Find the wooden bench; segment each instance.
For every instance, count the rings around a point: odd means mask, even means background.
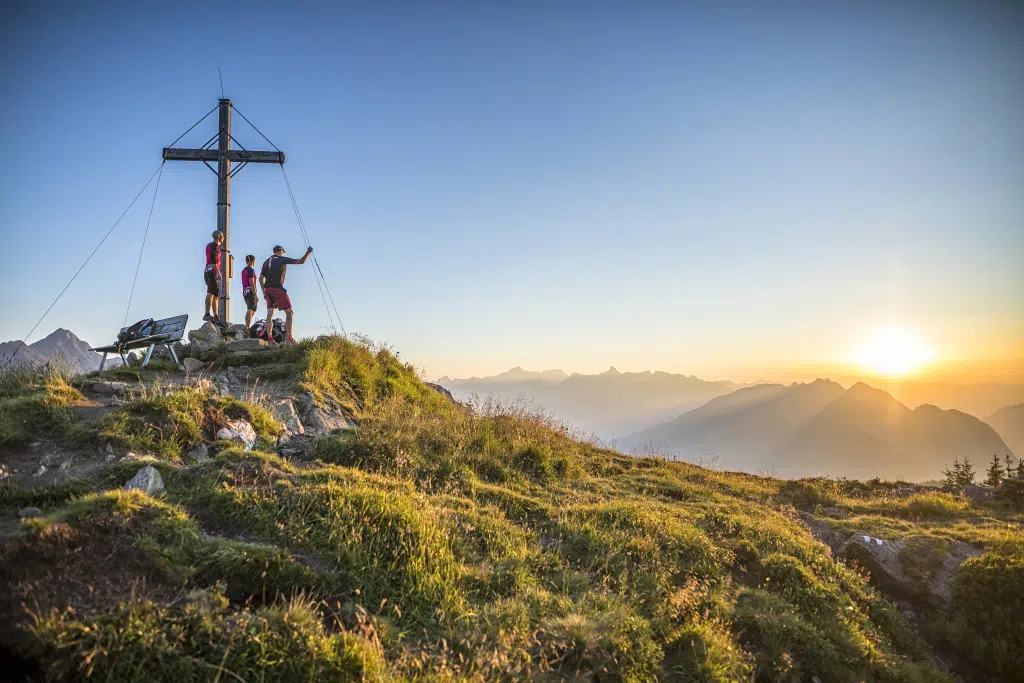
[[[167,347],[176,365],[180,362],[172,345],[183,338],[188,318],[187,314],[154,321],[154,328],[152,334],[120,344],[116,342],[107,346],[89,349],[103,354],[100,370],[104,369],[108,353],[118,353],[127,368],[129,364],[126,354],[133,349],[147,348],[141,367],[145,367],[149,362],[155,347],[163,345]],[[122,328],[119,335],[125,332],[129,328]]]

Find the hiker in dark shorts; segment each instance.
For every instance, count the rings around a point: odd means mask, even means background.
[[[207,289],[205,300],[205,313],[203,320],[219,324],[219,302],[221,282],[222,253],[221,246],[224,241],[224,233],[215,230],[212,234],[213,241],[206,245],[206,264],[204,272],[204,279]]]
[[[309,246],[304,256],[299,259],[294,259],[284,256],[286,250],[278,244],[273,250],[273,255],[264,262],[259,279],[267,304],[267,320],[262,337],[269,343],[273,343],[272,333],[274,310],[282,310],[286,315],[286,343],[295,343],[292,335],[294,316],[291,302],[286,291],[283,287],[287,265],[295,264],[300,265],[305,263],[314,250]]]
[[[255,255],[247,255],[245,259],[246,261],[246,267],[242,270],[241,275],[243,291],[243,295],[247,308],[245,320],[245,325],[248,330],[251,326],[254,315],[256,313],[259,300],[256,293],[256,274],[254,269],[255,259]]]

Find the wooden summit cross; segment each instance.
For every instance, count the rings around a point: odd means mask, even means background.
[[[219,99],[219,131],[200,149],[177,148],[163,148],[163,160],[201,161],[218,176],[217,229],[223,233],[225,238],[221,248],[222,255],[221,288],[219,311],[221,322],[226,325],[229,321],[230,281],[233,275],[233,262],[230,250],[230,179],[248,163],[271,163],[284,164],[285,156],[283,151],[248,151],[231,136],[232,104],[230,99]],[[241,162],[237,168],[231,172],[231,162]],[[235,150],[230,148],[233,140],[241,149]],[[209,162],[217,162],[217,169],[213,168]],[[216,141],[217,147],[211,146]]]

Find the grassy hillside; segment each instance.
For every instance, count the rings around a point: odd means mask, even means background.
[[[290,447],[288,458],[274,450],[280,428],[262,406],[212,394],[208,384],[148,385],[129,400],[97,412],[88,395],[59,377],[8,375],[0,383],[0,448],[10,460],[40,440],[68,452],[147,451],[167,484],[157,496],[119,489],[144,462],[107,458],[86,477],[35,488],[0,482],[3,545],[0,560],[0,630],[7,664],[41,678],[154,681],[445,680],[806,681],[952,681],[938,668],[921,633],[976,679],[1014,675],[1024,664],[1024,549],[1020,515],[995,503],[973,509],[963,500],[935,492],[898,499],[881,483],[778,480],[706,470],[684,463],[627,457],[580,441],[547,419],[512,406],[484,405],[472,411],[434,392],[391,352],[337,338],[323,338],[258,356],[257,373],[347,411],[359,426]],[[855,567],[836,561],[807,528],[807,521],[845,533],[864,532],[940,545],[954,539],[985,545],[985,553],[961,566],[954,587],[953,613],[947,618],[922,613],[923,624],[912,625]],[[253,451],[217,442],[213,460],[194,463],[184,456],[226,419],[249,418],[260,437]],[[40,506],[43,516],[17,522],[19,508]]]

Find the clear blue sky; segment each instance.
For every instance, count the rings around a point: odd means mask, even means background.
[[[9,293],[0,339],[21,339],[158,164],[161,150],[217,102],[219,65],[228,97],[287,154],[289,176],[346,327],[392,345],[431,376],[493,373],[514,365],[576,371],[661,369],[719,375],[829,362],[867,331],[885,325],[909,326],[949,359],[1024,357],[1024,3],[885,2],[815,3],[504,3],[436,3],[414,10],[406,3],[179,3],[22,3],[6,7],[0,43],[1,142],[4,152],[0,200]],[[201,164],[166,164],[130,319],[188,312],[195,322],[202,316],[202,249],[215,225],[215,178]],[[151,196],[145,195],[34,335],[63,325],[93,343],[107,342],[121,325]],[[277,166],[250,166],[235,177],[232,204],[236,272],[249,251],[262,260],[277,241],[298,256],[302,244]],[[301,336],[318,333],[327,321],[310,266],[288,272]],[[181,143],[199,147],[216,129],[212,118]],[[261,141],[236,117],[237,137],[248,147]],[[233,318],[243,313],[237,277]]]

